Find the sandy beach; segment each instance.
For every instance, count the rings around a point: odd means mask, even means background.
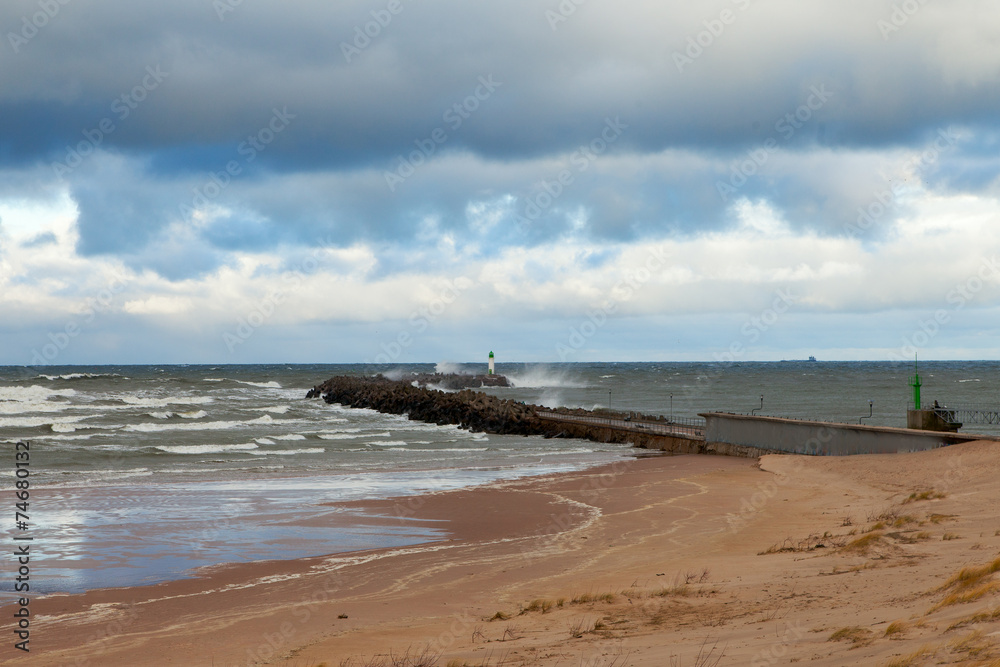
[[[46,665],[433,665],[761,665],[803,663],[822,665],[992,664],[1000,655],[1000,584],[993,581],[1000,566],[1000,469],[993,442],[980,441],[922,453],[841,458],[766,456],[759,460],[709,456],[647,457],[580,472],[506,482],[462,491],[349,505],[388,522],[446,528],[449,538],[425,545],[296,560],[221,566],[202,572],[199,578],[146,587],[104,590],[34,601],[30,655],[4,647],[5,664]]]

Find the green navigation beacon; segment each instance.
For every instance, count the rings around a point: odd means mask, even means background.
[[[913,388],[914,404],[914,410],[921,410],[921,400],[920,391],[921,383],[918,371],[917,360],[915,356],[915,374],[911,379],[910,384]]]

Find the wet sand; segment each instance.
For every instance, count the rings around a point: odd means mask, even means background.
[[[349,504],[392,525],[418,525],[447,530],[448,538],[424,545],[297,560],[222,566],[203,571],[200,578],[147,587],[106,590],[34,601],[30,655],[15,654],[11,641],[2,649],[5,662],[30,665],[375,665],[433,654],[437,665],[629,665],[752,664],[882,665],[904,657],[912,664],[988,664],[1000,656],[1000,581],[989,567],[948,583],[964,567],[990,566],[1000,553],[1000,467],[994,442],[975,442],[923,453],[829,458],[766,456],[761,461],[711,456],[639,458],[607,467],[413,498]]]

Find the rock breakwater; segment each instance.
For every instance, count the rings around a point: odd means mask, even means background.
[[[649,416],[636,413],[613,413],[563,408],[552,409],[493,396],[467,389],[451,392],[420,386],[412,377],[401,381],[379,376],[336,376],[314,387],[307,393],[306,398],[321,398],[328,403],[357,408],[367,408],[390,414],[408,415],[409,419],[442,425],[449,424],[475,432],[485,432],[493,434],[577,438],[609,443],[629,443],[637,447],[686,454],[721,454],[756,458],[766,451],[720,443],[706,443],[702,434],[664,431],[672,422],[661,416]],[[445,386],[440,382],[431,382],[431,386]],[[442,375],[434,374],[428,376],[440,380]]]
[[[307,392],[307,398],[321,397],[328,403],[338,403],[349,407],[374,409],[389,414],[407,414],[410,419],[443,425],[452,424],[471,431],[500,434],[553,436],[562,432],[558,425],[544,422],[536,415],[537,406],[500,398],[465,389],[451,393],[414,385],[412,380],[393,380],[380,375],[372,377],[348,376],[335,376]],[[442,376],[430,375],[440,380]]]

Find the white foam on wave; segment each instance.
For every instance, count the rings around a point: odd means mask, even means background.
[[[120,397],[120,401],[129,405],[139,407],[166,407],[172,405],[202,405],[214,402],[214,397],[202,396],[170,396],[163,398],[150,398],[127,395]]]
[[[157,432],[173,430],[219,430],[251,425],[283,423],[290,420],[275,421],[268,414],[256,419],[245,421],[230,421],[202,422],[190,424],[176,423],[157,424],[151,423],[144,423],[125,426],[125,430],[131,432]]]
[[[307,439],[305,435],[297,434],[285,434],[287,435],[275,436],[271,436],[276,440],[294,441],[303,440]]]
[[[276,455],[289,456],[287,455],[307,454],[324,453],[326,450],[322,448],[302,448],[304,449],[280,450],[260,450],[251,452],[251,454],[258,456]]]
[[[361,438],[380,437],[391,437],[391,432],[371,433],[360,433],[360,429],[354,429],[349,432],[340,433],[334,432],[321,432],[317,435],[320,439],[329,440],[341,440]]]
[[[261,407],[252,409],[259,411],[267,412],[277,414],[285,414],[291,407],[287,405],[278,405],[280,406]]]
[[[275,441],[268,438],[257,438],[256,437],[255,442],[262,445],[274,445]]]
[[[44,378],[51,381],[60,380],[87,379],[101,377],[124,377],[116,373],[109,374],[93,373],[70,373],[56,376],[41,374],[38,377]]]
[[[237,451],[250,451],[258,448],[257,443],[243,443],[245,444],[225,445],[164,445],[156,446],[155,449],[168,453],[176,454],[191,455],[216,454]]]
[[[482,452],[490,450],[488,448],[441,448],[437,449],[408,449],[407,452],[427,453],[448,452]]]
[[[196,411],[177,413],[169,411],[161,412],[155,412],[145,413],[149,416],[158,419],[169,419],[173,417],[179,417],[185,419],[200,419],[205,417],[209,414],[203,410]]]
[[[36,385],[28,387],[12,386],[0,386],[0,414],[49,413],[61,411],[74,406],[66,401],[53,401],[48,399],[56,397],[71,397],[77,394],[76,390],[70,389],[55,390]]]
[[[572,449],[561,450],[535,451],[533,449],[530,453],[535,456],[562,456],[580,454],[595,454],[597,450],[584,448],[574,448]]]
[[[102,471],[94,474],[99,480],[108,481],[124,479],[135,477],[146,477],[151,476],[155,473],[145,468],[137,468],[139,469],[112,471]]]
[[[59,396],[68,397],[77,395],[77,391],[73,389],[52,389],[38,385],[32,385],[28,387],[16,386],[0,386],[0,401],[27,401],[44,400],[54,396]]]
[[[388,441],[381,441],[369,442],[365,444],[380,446],[389,447],[400,447],[405,446],[408,444],[406,441],[398,440],[392,440]]]
[[[225,381],[225,378],[206,378],[202,381],[209,382],[221,382]]]
[[[85,416],[68,416],[66,417],[0,417],[0,428],[4,427],[19,428],[34,428],[59,424],[71,424],[76,423],[88,417]]]
[[[250,381],[234,380],[239,383],[263,388],[280,389],[282,388],[282,385],[274,381],[264,382],[263,383]]]

